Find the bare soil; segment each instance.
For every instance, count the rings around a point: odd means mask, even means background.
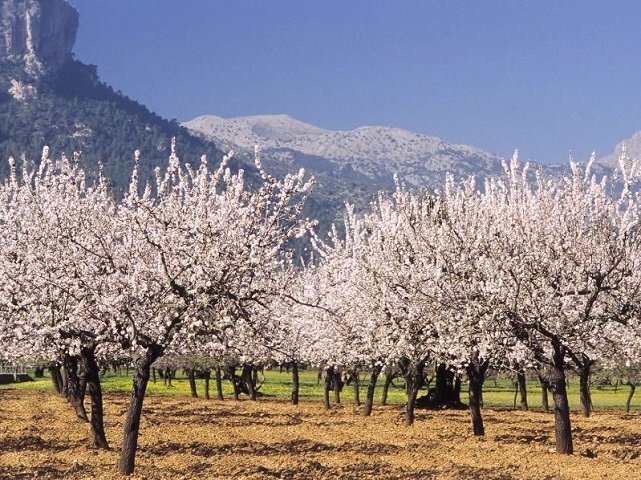
[[[452,479],[473,478],[503,480],[514,479],[603,479],[637,478],[641,469],[641,413],[627,414],[619,412],[598,413],[586,420],[575,413],[572,417],[576,453],[569,457],[554,453],[553,415],[549,413],[485,409],[486,437],[473,438],[467,411],[419,411],[414,427],[404,427],[402,420],[402,406],[377,407],[370,418],[362,417],[352,403],[325,411],[320,402],[304,402],[296,408],[281,400],[262,399],[257,402],[220,401],[164,396],[148,396],[144,408],[135,479],[322,479]],[[76,420],[66,402],[54,393],[38,391],[0,390],[0,479],[50,478],[79,479],[106,479],[121,478],[116,472],[122,422],[128,396],[116,394],[106,395],[106,431],[113,450],[101,451],[91,447],[89,425]]]

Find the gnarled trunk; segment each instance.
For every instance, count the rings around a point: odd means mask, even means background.
[[[456,407],[461,406],[460,395],[460,379],[455,372],[449,369],[446,364],[438,364],[436,370],[436,375],[435,388],[428,391],[428,394],[432,400],[433,406],[437,407],[444,406],[451,406]]]
[[[375,365],[372,369],[368,387],[366,401],[363,413],[364,416],[370,416],[372,411],[373,406],[375,389],[377,380],[379,375],[381,371],[381,366]]]
[[[340,371],[337,367],[332,368],[332,373],[331,377],[332,381],[333,392],[334,404],[341,404],[340,394],[342,389],[343,384]]]
[[[626,403],[626,413],[630,413],[630,407],[632,398],[635,392],[636,386],[633,382],[628,382],[629,387],[630,385],[630,390]]]
[[[326,370],[324,382],[323,391],[323,395],[324,405],[327,411],[331,408],[330,403],[330,391],[332,387],[332,376],[333,368]]]
[[[405,423],[407,427],[413,425],[415,417],[414,413],[417,395],[420,387],[423,376],[424,364],[423,362],[412,362],[411,360],[405,369],[404,375],[406,386],[406,390],[408,399],[406,404],[405,413]]]
[[[485,432],[481,411],[482,395],[482,389],[485,379],[485,375],[490,362],[485,361],[479,364],[475,363],[470,363],[466,369],[469,381],[469,405],[474,435],[477,436],[484,436]]]
[[[63,364],[65,369],[67,380],[67,384],[66,395],[76,414],[81,420],[88,422],[89,421],[84,404],[84,390],[83,386],[84,382],[81,382],[78,373],[78,358],[70,355],[65,355],[63,359]]]
[[[190,393],[192,398],[197,398],[198,396],[196,385],[195,376],[195,369],[191,368],[189,369],[188,370],[188,377],[190,388]]]
[[[232,384],[233,390],[233,397],[235,401],[239,401],[240,388],[238,378],[235,373],[235,366],[225,366],[225,375],[229,380]]]
[[[242,374],[241,375],[242,379],[246,386],[250,400],[255,401],[257,398],[256,386],[254,373],[252,365],[248,364],[243,364]]]
[[[51,377],[53,387],[57,394],[62,395],[63,393],[63,383],[62,376],[59,365],[52,365],[47,368]]]
[[[95,357],[95,350],[92,348],[83,348],[81,352],[85,370],[86,383],[91,402],[91,420],[90,422],[94,445],[98,448],[105,449],[109,449],[104,428],[104,420],[103,403],[100,379],[99,374],[99,369]]]
[[[549,387],[552,393],[555,404],[555,427],[556,447],[557,453],[566,454],[573,454],[573,448],[569,405],[567,395],[565,371],[564,349],[558,341],[553,342],[554,354],[552,365],[550,366]]]
[[[136,367],[134,372],[132,393],[124,424],[123,440],[119,462],[119,473],[127,475],[134,473],[135,464],[135,460],[143,403],[147,385],[150,377],[150,368],[154,361],[162,355],[163,349],[159,346],[151,346],[145,353],[136,363]]]
[[[385,376],[385,380],[383,388],[381,400],[381,404],[382,406],[386,406],[390,386],[391,386],[394,377],[392,373],[388,371]]]
[[[583,417],[589,417],[591,412],[591,407],[592,403],[591,401],[590,386],[589,382],[591,371],[591,362],[587,361],[581,366],[579,370],[580,390],[580,401],[582,413]]]

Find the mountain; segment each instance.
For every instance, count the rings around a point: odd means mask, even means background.
[[[345,201],[363,209],[379,191],[393,189],[395,174],[412,188],[423,190],[439,188],[447,171],[460,178],[472,174],[481,177],[501,172],[501,158],[479,149],[396,128],[368,126],[348,131],[329,131],[283,115],[268,115],[227,119],[211,116],[200,117],[180,126],[175,120],[164,119],[100,80],[97,67],[74,58],[72,52],[80,22],[78,13],[66,0],[0,0],[0,175],[7,174],[9,156],[37,162],[45,144],[55,156],[80,151],[88,172],[97,171],[100,161],[116,192],[127,188],[133,163],[133,152],[139,148],[142,153],[141,178],[151,180],[155,167],[166,165],[171,137],[176,137],[179,154],[184,161],[195,163],[205,153],[213,164],[223,156],[219,147],[239,150],[232,168],[245,168],[250,183],[258,178],[252,164],[253,146],[258,143],[263,148],[263,162],[274,175],[281,176],[304,167],[317,180],[304,213],[307,217],[320,219],[319,233],[327,233],[332,222],[340,220]]]
[[[611,154],[599,159],[598,163],[608,168],[617,169],[619,166],[619,159],[625,147],[627,157],[637,159],[641,158],[641,130],[632,135],[631,137],[621,141],[614,147],[614,152]]]
[[[316,175],[332,173],[351,176],[353,180],[386,188],[393,186],[393,178],[396,173],[402,181],[415,188],[436,187],[440,185],[446,172],[452,172],[455,176],[462,177],[472,174],[482,176],[499,173],[502,168],[502,158],[473,147],[446,142],[440,139],[400,129],[376,126],[366,126],[347,131],[330,131],[300,121],[285,115],[263,115],[225,119],[214,116],[202,116],[183,124],[188,129],[220,144],[246,152],[258,144],[271,163],[306,168]]]
[[[212,142],[192,135],[175,121],[166,120],[100,80],[96,66],[86,64],[74,58],[72,52],[79,24],[79,13],[65,0],[0,0],[0,174],[6,174],[8,166],[6,161],[9,156],[38,161],[44,144],[49,146],[53,155],[70,154],[76,151],[83,151],[83,161],[90,171],[96,171],[99,162],[103,163],[106,175],[111,179],[116,191],[120,191],[128,184],[133,164],[133,152],[139,148],[142,153],[142,178],[152,178],[155,166],[166,165],[172,137],[176,137],[180,158],[196,164],[204,153],[214,162],[223,155]]]
[[[69,59],[75,40],[79,25],[79,19],[78,12],[64,0],[0,0],[0,58],[10,62],[24,65],[27,72],[34,76],[41,74],[48,69],[54,70],[62,66]]]
[[[226,119],[208,114],[182,124],[192,132],[223,147],[238,151],[240,157],[247,159],[251,157],[255,145],[260,145],[263,164],[276,174],[283,174],[303,168],[315,177],[316,183],[305,212],[308,217],[318,219],[320,223],[318,230],[321,234],[329,231],[332,222],[340,223],[345,202],[351,202],[358,209],[365,209],[380,190],[394,190],[394,175],[410,187],[419,190],[433,190],[442,186],[446,173],[451,172],[458,178],[474,175],[481,177],[502,172],[502,159],[476,148],[447,142],[440,139],[396,128],[367,126],[348,131],[333,131],[320,128],[285,115],[262,115]]]

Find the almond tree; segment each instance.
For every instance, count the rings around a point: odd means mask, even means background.
[[[9,324],[25,355],[49,361],[60,361],[64,364],[68,381],[68,397],[80,418],[87,419],[83,402],[85,383],[90,394],[92,406],[91,426],[95,446],[108,448],[103,425],[102,398],[95,353],[109,329],[96,314],[94,306],[102,300],[98,292],[101,277],[109,267],[105,254],[113,240],[111,227],[116,206],[101,175],[95,185],[87,185],[83,169],[78,165],[79,155],[69,162],[64,156],[59,160],[51,160],[45,147],[39,169],[34,172],[25,164],[22,177],[18,178],[13,161],[9,178],[2,187],[2,220],[0,228],[6,240],[3,245],[1,267],[5,274],[1,301],[5,319]],[[83,363],[86,374],[83,379],[78,377],[78,362]]]
[[[557,452],[569,454],[573,451],[565,378],[567,367],[574,366],[585,376],[600,350],[597,333],[602,326],[612,320],[614,314],[608,310],[608,299],[624,285],[636,263],[634,244],[638,243],[636,230],[638,202],[625,192],[618,200],[610,195],[607,180],[599,182],[589,174],[589,165],[584,174],[574,164],[571,177],[559,183],[539,178],[534,189],[528,184],[526,175],[520,175],[517,158],[514,158],[506,184],[495,183],[491,193],[502,200],[497,213],[497,226],[494,256],[497,276],[510,294],[504,304],[504,310],[516,338],[531,351],[538,361],[549,368],[549,381],[555,404],[555,424]]]
[[[323,298],[327,292],[324,288],[318,288],[319,277],[317,270],[313,264],[303,264],[299,267],[295,266],[292,261],[281,273],[279,283],[281,287],[281,294],[273,300],[270,310],[270,321],[264,324],[263,342],[268,351],[271,359],[281,365],[286,365],[291,368],[292,376],[291,403],[296,406],[299,402],[299,392],[300,388],[299,371],[302,365],[315,363],[312,353],[318,341],[325,339],[325,332],[319,330],[321,323],[318,319],[323,308],[322,304]]]
[[[340,331],[340,337],[346,339],[343,350],[336,349],[337,339],[329,342],[335,355],[345,356],[347,352],[373,370],[365,413],[370,412],[376,378],[385,365],[400,364],[407,388],[406,425],[413,425],[416,397],[424,376],[425,366],[435,359],[437,342],[436,313],[431,302],[436,266],[429,252],[420,252],[416,237],[418,228],[423,225],[433,226],[438,215],[431,199],[413,196],[399,185],[393,197],[381,193],[377,202],[373,203],[369,213],[360,218],[348,207],[345,219],[344,239],[335,230],[328,245],[316,240],[316,247],[326,264],[325,269],[333,278],[327,283],[335,286],[336,294],[328,297],[339,304],[327,309],[340,313],[329,319],[333,331]]]
[[[496,229],[495,217],[497,209],[496,199],[489,188],[486,194],[478,193],[473,177],[458,185],[448,176],[438,207],[441,213],[436,230],[430,235],[421,234],[422,246],[419,251],[431,250],[439,268],[434,296],[434,304],[440,320],[436,323],[439,328],[438,337],[441,343],[439,349],[443,359],[458,369],[466,372],[469,384],[469,405],[474,435],[484,435],[485,431],[481,414],[482,390],[487,370],[490,366],[497,368],[509,366],[519,354],[514,348],[515,342],[511,331],[504,326],[504,318],[502,306],[507,301],[507,294],[495,272],[496,259],[493,254]]]
[[[138,155],[129,192],[123,203],[118,220],[124,239],[117,252],[120,275],[114,278],[108,310],[118,312],[115,332],[123,346],[129,349],[136,363],[132,395],[126,418],[119,470],[125,475],[133,472],[141,412],[151,366],[174,342],[181,343],[181,337],[216,330],[220,323],[239,320],[251,325],[255,309],[268,308],[268,299],[279,291],[273,281],[286,243],[292,237],[303,233],[309,225],[300,219],[300,212],[312,182],[304,180],[304,172],[278,180],[268,175],[262,168],[257,153],[256,165],[262,176],[262,183],[253,188],[246,184],[243,171],[233,174],[224,161],[215,172],[209,173],[205,158],[197,170],[181,166],[173,145],[168,168],[164,174],[157,172],[155,186],[148,185],[140,193],[137,176]]]

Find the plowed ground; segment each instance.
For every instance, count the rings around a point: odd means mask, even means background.
[[[467,411],[419,411],[414,427],[402,426],[402,406],[376,407],[371,418],[363,418],[351,403],[325,411],[320,403],[305,402],[296,408],[281,400],[262,399],[257,402],[218,401],[156,395],[147,397],[144,409],[135,479],[208,479],[212,478],[257,479],[375,479],[572,479],[637,478],[641,469],[641,413],[599,412],[587,419],[572,415],[576,455],[561,456],[554,453],[553,415],[541,412],[526,412],[485,409],[486,438],[472,437]],[[105,397],[107,437],[114,448],[110,451],[99,451],[90,446],[89,426],[76,421],[65,401],[51,392],[0,390],[0,479],[31,478],[100,479],[120,478],[116,471],[123,416],[128,398],[121,394],[110,394]]]

